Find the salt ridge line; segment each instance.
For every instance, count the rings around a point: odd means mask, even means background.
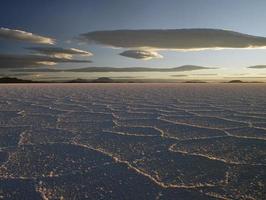
[[[266,140],[266,139],[262,138],[255,137],[241,136],[233,135],[229,132],[231,129],[242,128],[246,128],[244,127],[235,127],[227,129],[216,128],[212,127],[201,126],[187,123],[182,122],[178,122],[160,118],[160,120],[168,122],[174,124],[180,125],[184,125],[198,128],[202,128],[212,130],[216,130],[224,132],[226,135],[224,136],[212,136],[208,137],[194,138],[197,139],[203,139],[220,137],[224,137],[228,136],[238,138],[251,139]],[[192,139],[180,139],[172,137],[173,139],[184,140],[194,140]],[[259,129],[266,130],[266,129],[258,127],[253,127]],[[169,137],[167,136],[166,136],[164,137]],[[249,127],[248,125],[247,128]],[[252,126],[251,128],[253,128]]]
[[[249,124],[247,123],[251,123],[253,122],[249,122],[240,120],[240,121],[238,120],[227,118],[226,117],[214,116],[205,115],[197,113],[194,111],[190,111],[188,110],[190,113],[196,116],[201,117],[207,117],[220,119],[233,122],[244,123]],[[235,113],[235,115],[234,116],[254,118],[257,119],[266,119],[263,117],[254,116],[250,115],[246,115],[246,116],[242,114],[246,114],[249,112],[244,112],[232,110],[233,109],[225,109],[226,112],[228,110]],[[210,111],[212,111],[211,109]]]
[[[226,128],[218,128],[206,126],[197,125],[195,124],[191,124],[183,122],[173,121],[166,119],[161,118],[163,117],[159,117],[159,119],[165,121],[176,124],[181,124],[193,126],[201,128],[213,129],[222,130],[226,130]],[[235,121],[226,119],[225,118],[211,117],[212,118],[220,119],[232,122],[236,122],[241,124],[245,124],[248,125],[248,123],[246,122]],[[237,127],[233,127],[233,128],[237,128],[240,126],[235,126]],[[207,116],[202,116],[205,117],[209,117]]]
[[[162,138],[178,140],[179,141],[184,141],[197,140],[204,139],[219,138],[230,137],[247,139],[251,139],[266,140],[266,139],[256,137],[238,136],[230,134],[228,131],[217,128],[213,128],[198,126],[185,123],[174,122],[162,119],[160,119],[169,122],[173,124],[190,126],[192,127],[208,129],[213,130],[218,130],[223,132],[227,135],[215,136],[214,136],[195,138],[181,139],[176,137],[165,134],[164,131],[157,127],[151,126],[125,126],[120,123],[116,123],[118,122],[116,120],[112,121],[118,126],[131,127],[143,127],[152,128],[156,129],[161,132],[161,135],[160,135]],[[121,135],[136,136],[142,136],[142,135],[126,134],[127,133]],[[150,137],[157,137],[157,135],[150,135]],[[112,131],[106,130],[107,132],[111,132],[115,133],[115,131]],[[144,137],[148,135],[144,135],[143,134]],[[240,128],[242,127],[238,127],[236,128]]]
[[[100,152],[103,154],[108,156],[114,159],[116,162],[125,164],[138,173],[148,178],[158,185],[159,186],[163,188],[178,188],[191,189],[195,188],[210,187],[216,187],[219,185],[209,184],[199,184],[196,186],[188,186],[182,185],[166,184],[157,180],[153,177],[151,175],[147,174],[133,166],[127,161],[121,160],[120,159],[105,151],[101,149],[96,149],[87,145],[80,144],[76,142],[73,142],[72,144],[86,148]]]
[[[217,130],[223,132],[227,135],[227,133],[222,129],[213,127],[209,127],[197,125],[187,123],[183,122],[172,121],[167,119],[159,118],[159,120],[163,121],[168,122],[174,125],[184,125],[192,127],[200,128],[202,129]]]
[[[9,179],[17,179],[28,180],[32,180],[34,181],[41,178],[58,177],[62,177],[68,175],[72,175],[76,173],[72,173],[68,172],[70,173],[57,174],[49,175],[51,174],[46,175],[42,174],[41,176],[13,176],[13,174],[9,174],[4,176],[0,176],[0,178]],[[60,144],[71,145],[80,147],[84,148],[86,147],[82,147],[82,145],[77,145],[71,142],[47,142],[49,143],[37,144],[31,143],[24,145],[20,145],[23,146],[31,146],[48,145],[53,145]],[[9,156],[6,162],[5,162],[1,165],[0,166],[0,171],[1,173],[1,169],[7,169],[5,165],[9,163],[10,162],[14,161],[14,159],[11,159],[12,155],[16,153],[17,152],[12,152],[14,153],[9,153],[8,152]],[[89,149],[93,151],[98,152],[100,152],[90,148],[86,148]],[[105,167],[106,163],[104,163],[103,164]],[[111,164],[109,163],[107,163],[107,164]]]
[[[167,188],[172,188],[191,189],[195,189],[205,187],[216,187],[220,185],[210,184],[199,184],[195,186],[176,185],[174,184],[166,184],[162,182],[155,179],[155,178],[148,174],[131,165],[128,161],[124,161],[105,151],[100,149],[96,149],[87,145],[83,145],[74,141],[69,143],[63,142],[57,143],[59,142],[54,142],[44,143],[47,144],[63,144],[79,146],[80,147],[89,149],[94,151],[99,152],[110,157],[116,162],[123,164],[125,164],[136,172],[148,178],[158,185],[159,186],[166,189]],[[6,177],[1,176],[3,177],[1,178],[16,179],[31,180],[35,180],[39,177],[18,176],[14,176],[10,174]],[[53,177],[57,177],[64,176],[72,173],[65,173],[61,175],[54,175]],[[30,145],[39,146],[36,144],[28,144]],[[48,175],[46,176],[41,176],[44,177],[50,177],[52,176]],[[7,162],[9,162],[12,160],[8,159]]]
[[[186,155],[198,156],[210,159],[211,160],[221,161],[222,162],[226,164],[237,165],[241,165],[245,166],[243,165],[252,166],[266,166],[266,164],[259,164],[261,163],[255,164],[247,163],[243,163],[228,161],[227,160],[214,157],[205,155],[204,154],[196,153],[190,153],[186,151],[175,150],[173,149],[176,144],[174,144],[170,146],[168,150],[173,152],[180,153]]]

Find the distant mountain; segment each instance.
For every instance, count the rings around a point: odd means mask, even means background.
[[[183,82],[184,83],[208,83],[206,81],[196,80],[190,80]]]
[[[98,83],[110,83],[114,82],[114,80],[108,77],[100,77],[96,79],[91,82]]]
[[[248,81],[236,80],[232,80],[224,83],[262,83],[264,82],[258,81]]]
[[[0,83],[34,83],[34,81],[30,80],[25,80],[16,78],[6,77],[2,77],[4,78],[0,78]]]
[[[88,79],[76,79],[68,81],[40,81],[26,80],[17,78],[7,77],[2,77],[4,78],[0,78],[0,83],[107,83],[118,82],[110,78],[106,77],[100,77],[96,79],[92,80]]]
[[[87,83],[91,82],[91,80],[83,79],[77,78],[79,79],[76,79],[72,80],[66,82],[68,83]]]
[[[230,80],[232,81],[228,81],[228,83],[245,83],[243,81],[239,80]]]
[[[69,83],[110,83],[119,82],[117,81],[116,81],[108,77],[100,77],[98,78],[93,80],[83,79],[78,79],[80,78],[73,80],[67,82]]]
[[[108,77],[100,77],[98,78],[93,80],[85,79],[80,79],[80,78],[68,81],[66,82],[71,83],[110,83],[115,82],[114,80]]]
[[[217,68],[212,68],[200,66],[192,65],[185,65],[183,66],[171,68],[157,68],[139,67],[132,67],[124,68],[106,67],[91,67],[75,69],[66,70],[64,71],[75,72],[152,72],[171,72],[190,71],[196,70],[211,69],[215,69]]]

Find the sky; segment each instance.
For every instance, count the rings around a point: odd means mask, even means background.
[[[266,80],[266,27],[265,23],[266,15],[265,9],[266,5],[266,0],[150,0],[44,0],[2,0],[0,8],[0,75],[10,75],[36,79],[91,78],[96,78],[100,76],[143,78],[196,79],[225,79]],[[202,66],[202,69],[168,72],[85,72],[67,72],[68,69],[72,69],[92,67],[120,67],[175,68],[184,65]],[[56,72],[27,72],[28,68],[39,68],[60,69]]]

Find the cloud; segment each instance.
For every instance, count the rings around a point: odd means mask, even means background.
[[[244,79],[244,78],[249,79],[255,79],[259,78],[266,79],[266,76],[248,76],[250,77],[246,76],[230,76],[226,77],[222,77],[225,78],[232,78],[230,79],[234,78],[233,79],[237,78]]]
[[[190,75],[197,76],[217,76],[219,74],[192,74]]]
[[[15,72],[63,72],[64,70],[52,68],[45,68],[41,67],[43,68],[25,68],[27,69],[23,68],[25,69],[18,68],[20,69],[14,69],[8,71]]]
[[[176,77],[187,77],[189,75],[179,74],[177,75],[171,75],[169,76]]]
[[[256,66],[250,66],[246,68],[257,69],[266,69],[266,65],[254,65]]]
[[[178,67],[172,69],[175,69],[175,71],[187,71],[202,70],[216,69],[218,68],[206,67],[194,65],[185,65]]]
[[[91,52],[78,49],[72,48],[67,49],[59,47],[30,47],[26,49],[28,49],[38,53],[41,54],[47,55],[51,57],[60,58],[71,59],[74,55],[85,56],[92,56],[93,54]]]
[[[86,60],[79,60],[73,59],[59,58],[46,56],[38,55],[16,55],[0,54],[0,68],[23,68],[36,67],[50,65],[54,65],[58,63],[89,63],[92,61]]]
[[[12,77],[17,76],[15,77],[24,76],[31,76],[35,74],[27,73],[8,73],[6,74],[0,75],[1,76],[5,76]]]
[[[164,57],[156,52],[151,51],[137,50],[128,50],[126,51],[125,51],[119,54],[126,57],[137,59],[148,60],[155,58],[162,58]]]
[[[201,66],[189,65],[185,65],[183,66],[171,68],[157,68],[139,67],[119,67],[121,68],[115,67],[90,67],[74,69],[66,70],[64,71],[79,72],[180,72],[187,71],[202,70],[217,69],[215,68],[205,67]]]
[[[194,50],[215,49],[238,48],[266,48],[266,38],[264,37],[254,36],[237,32],[225,30],[215,29],[159,29],[155,30],[124,30],[102,31],[97,31],[85,33],[80,35],[79,40],[84,41],[91,43],[92,42],[113,47],[126,48],[151,49],[162,50]]]
[[[16,40],[39,44],[54,44],[55,42],[55,40],[51,38],[42,36],[28,32],[25,31],[12,29],[6,28],[1,27],[0,30],[0,39]]]

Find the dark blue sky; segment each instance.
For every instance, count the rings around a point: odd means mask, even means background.
[[[210,28],[231,30],[253,35],[262,36],[266,36],[266,26],[265,24],[266,14],[265,10],[266,6],[266,0],[2,0],[0,8],[0,26],[6,28],[23,30],[45,36],[51,37],[57,39],[57,46],[68,48],[71,47],[92,51],[95,55],[91,58],[94,64],[81,65],[79,64],[72,67],[89,66],[122,66],[131,67],[135,66],[156,67],[173,67],[186,64],[190,64],[210,66],[221,66],[225,72],[228,68],[234,73],[238,72],[239,68],[251,65],[266,64],[266,50],[224,50],[216,51],[210,50],[194,52],[186,52],[164,51],[160,52],[165,58],[146,61],[127,58],[118,55],[122,50],[108,48],[96,45],[81,45],[76,42],[68,43],[66,41],[72,39],[82,33],[98,30],[129,29],[169,29],[192,28]],[[29,44],[5,41],[0,41],[0,53],[26,53],[25,46],[35,46]]]
[[[155,28],[211,28],[228,29],[251,34],[261,35],[266,36],[266,28],[265,23],[266,15],[265,10],[266,2],[262,0],[195,0],[136,0],[134,1],[126,0],[34,0],[2,0],[0,10],[0,24],[4,27],[23,29],[30,30],[42,34],[47,34],[56,37],[67,38],[80,33],[95,30],[122,29],[135,29],[142,28],[146,29]]]

